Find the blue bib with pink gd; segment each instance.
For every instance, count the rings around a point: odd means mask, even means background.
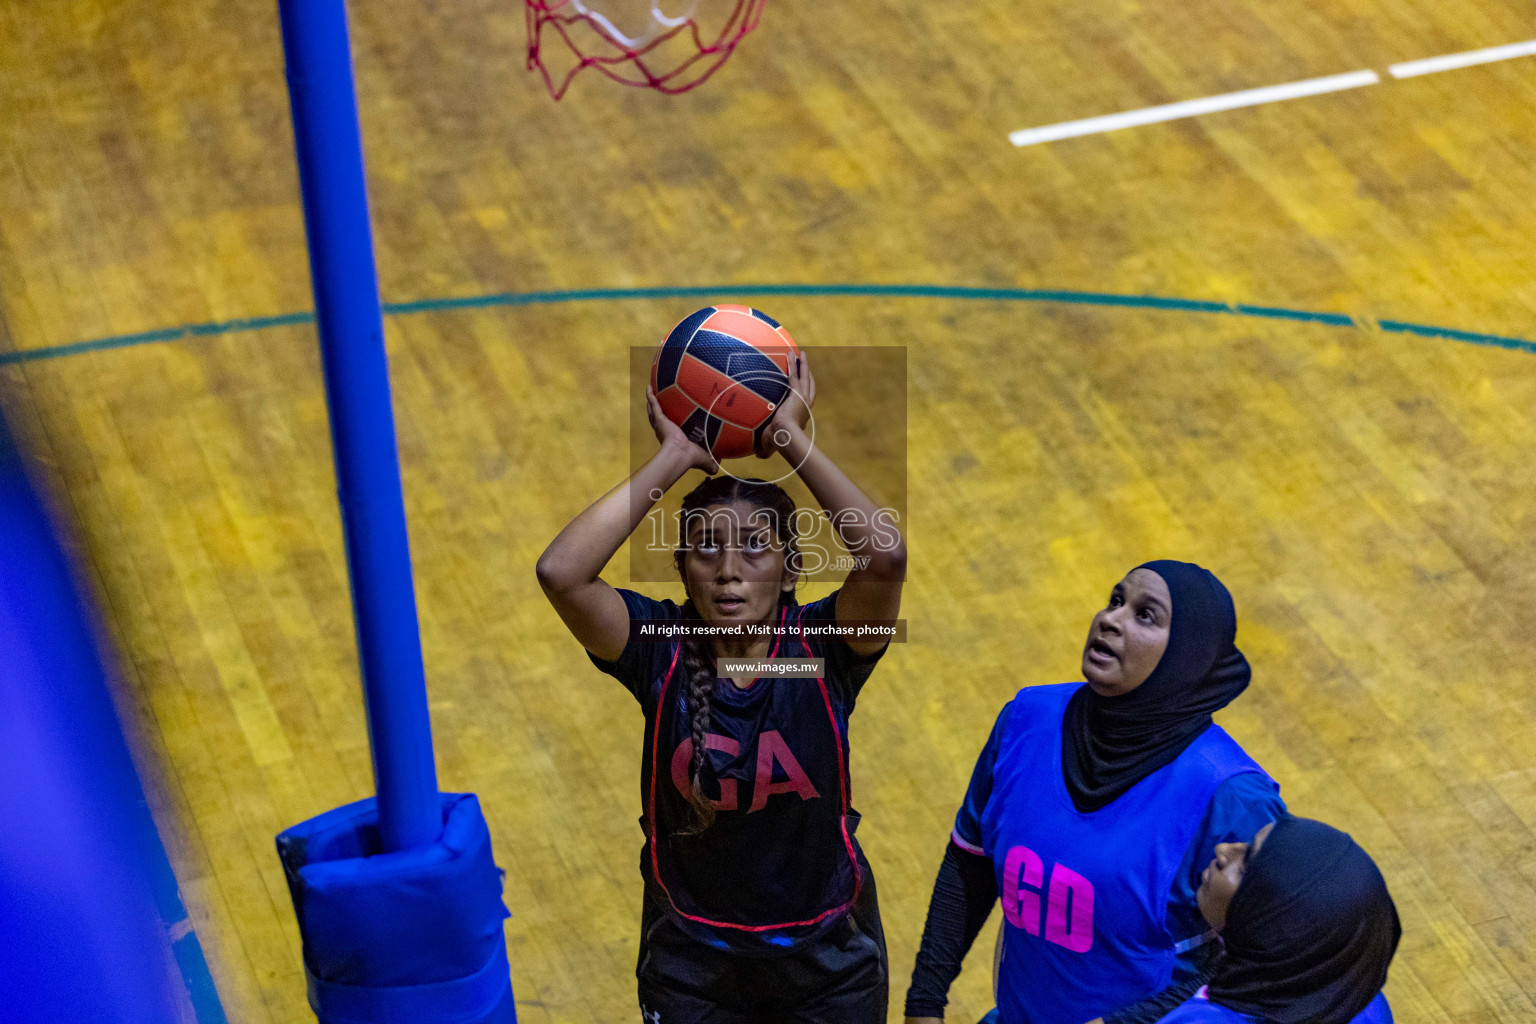
[[[1212,725],[1170,764],[1149,775],[1112,803],[1090,814],[1077,811],[1066,788],[1062,768],[1062,723],[1067,702],[1082,683],[1025,688],[1015,697],[997,753],[992,792],[981,821],[985,852],[994,863],[1005,920],[997,996],[1002,1024],[1082,1024],[1154,994],[1171,982],[1178,939],[1165,926],[1171,884],[1219,785],[1239,773],[1264,771],[1218,726]]]

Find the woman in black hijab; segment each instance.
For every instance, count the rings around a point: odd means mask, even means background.
[[[942,1020],[947,991],[970,945],[1001,894],[1005,919],[995,980],[1000,1024],[1080,1024],[1103,1016],[1111,1024],[1142,1024],[1165,1012],[1166,1004],[1137,1003],[1195,976],[1206,959],[1202,947],[1210,938],[1194,895],[1216,844],[1243,840],[1285,811],[1276,785],[1210,718],[1246,688],[1250,669],[1235,645],[1236,619],[1230,594],[1214,575],[1190,562],[1156,561],[1139,566],[1118,583],[1090,626],[1081,661],[1086,683],[1026,687],[1004,708],[977,764],[939,873],[906,1006],[908,1022]]]
[[[1197,994],[1163,1019],[1165,1024],[1392,1024],[1392,1014],[1381,990],[1402,931],[1394,904],[1375,862],[1348,835],[1323,823],[1287,815],[1258,832],[1251,843],[1223,844],[1204,873],[1198,896],[1203,914],[1221,937],[1222,948]]]

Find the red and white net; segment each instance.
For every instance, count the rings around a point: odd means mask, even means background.
[[[552,97],[560,100],[581,70],[591,67],[622,84],[674,94],[689,91],[710,77],[729,57],[741,40],[756,26],[768,0],[526,0],[528,36],[528,66],[541,74]]]

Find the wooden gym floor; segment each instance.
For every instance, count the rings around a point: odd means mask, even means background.
[[[351,6],[383,294],[390,303],[545,290],[758,283],[909,283],[1125,293],[1347,314],[1354,324],[1087,304],[732,293],[780,317],[806,346],[906,347],[911,643],[888,654],[855,716],[853,768],[862,839],[880,880],[897,1021],[931,882],[973,760],[999,707],[1019,685],[1070,680],[1088,618],[1122,571],[1151,556],[1200,560],[1231,585],[1256,681],[1221,720],[1280,781],[1293,809],[1348,828],[1382,864],[1406,924],[1388,993],[1403,1024],[1536,1021],[1536,512],[1536,353],[1382,329],[1392,319],[1523,339],[1535,337],[1536,57],[1396,82],[1389,63],[1536,38],[1536,10],[1517,0],[1320,0],[771,4],[761,29],[706,88],[674,100],[586,78],[557,106],[521,65],[523,15],[515,0],[378,0]],[[281,828],[372,791],[313,327],[300,323],[59,354],[53,348],[167,328],[308,311],[311,302],[274,4],[268,0],[0,2],[0,404],[52,485],[118,651],[118,700],[228,1019],[244,1024],[308,1021],[298,938],[271,838]],[[428,311],[389,317],[387,325],[442,787],[480,793],[507,876],[508,938],[524,1022],[634,1021],[640,716],[627,694],[591,668],[538,593],[532,563],[558,528],[629,466],[629,345],[648,345],[700,300],[681,298]],[[1011,130],[1362,68],[1383,72],[1380,86],[1022,149],[1007,144]],[[954,990],[951,1020],[971,1022],[989,1006],[989,930]]]

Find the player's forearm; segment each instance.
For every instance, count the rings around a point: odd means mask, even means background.
[[[595,581],[612,557],[640,524],[662,494],[689,470],[689,454],[664,445],[644,467],[612,489],[573,519],[550,544],[537,562],[538,578],[547,591],[580,586]]]
[[[952,842],[948,846],[937,877],[922,938],[905,1004],[905,1016],[912,1018],[943,1018],[949,987],[960,972],[964,958],[987,919],[997,899],[996,879],[991,860],[962,850]]]
[[[891,510],[882,510],[819,448],[815,447],[802,428],[793,425],[782,428],[791,434],[787,443],[779,449],[790,465],[798,467],[798,474],[829,517],[843,544],[852,554],[869,556],[870,560],[866,569],[869,577],[899,579],[904,575],[906,555],[904,540]]]

